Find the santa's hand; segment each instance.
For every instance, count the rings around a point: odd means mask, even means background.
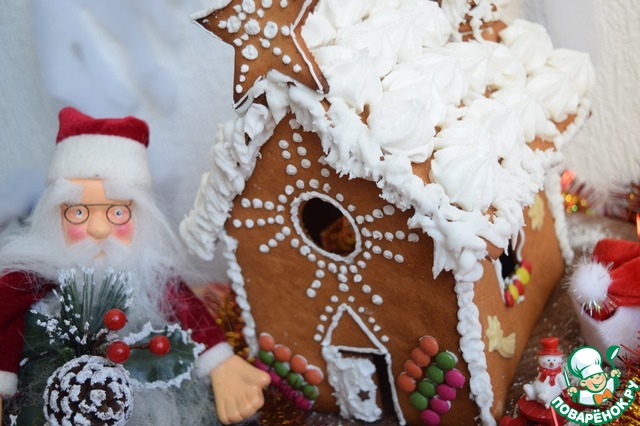
[[[570,397],[572,397],[578,393],[578,392],[577,388],[572,386],[568,388],[567,393],[568,393]]]
[[[262,389],[270,383],[270,376],[265,372],[254,367],[238,356],[233,355],[212,370],[210,374],[217,412],[220,421],[225,424],[238,422],[251,416],[265,403]]]

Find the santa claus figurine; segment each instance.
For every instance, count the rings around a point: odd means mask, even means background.
[[[94,119],[72,108],[65,108],[60,113],[60,127],[44,193],[34,209],[28,227],[20,234],[6,239],[0,246],[0,396],[11,396],[17,391],[17,379],[24,343],[22,334],[25,324],[25,315],[33,306],[42,309],[56,305],[50,293],[57,285],[58,272],[62,269],[92,267],[98,278],[109,267],[119,270],[131,271],[134,295],[128,321],[134,324],[153,323],[179,322],[183,328],[192,330],[192,338],[208,348],[198,357],[196,368],[199,376],[211,379],[219,419],[224,423],[237,422],[255,413],[263,404],[262,388],[269,383],[269,376],[234,354],[222,331],[208,312],[206,307],[180,278],[180,271],[186,271],[188,264],[168,223],[153,199],[151,177],[147,163],[148,127],[145,122],[133,117],[114,119]],[[139,404],[148,411],[137,424],[175,424],[168,417],[158,418],[165,404]]]
[[[578,265],[570,281],[569,293],[573,300],[579,319],[582,333],[588,345],[596,348],[602,354],[611,346],[621,346],[620,355],[634,356],[627,349],[637,352],[640,334],[640,243],[614,239],[605,239],[598,242],[594,248],[590,261]],[[622,360],[618,358],[614,361],[619,364]]]
[[[562,373],[563,361],[563,354],[558,348],[558,337],[548,337],[541,339],[542,349],[538,350],[538,374],[537,379],[530,383],[523,386],[527,400],[535,400],[549,409],[551,401],[561,394],[563,390],[567,387]]]

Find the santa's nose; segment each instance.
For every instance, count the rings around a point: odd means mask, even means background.
[[[111,231],[111,225],[107,219],[101,215],[91,215],[87,224],[87,233],[97,240],[102,240],[106,238],[110,235]]]

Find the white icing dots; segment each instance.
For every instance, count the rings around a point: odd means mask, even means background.
[[[261,6],[266,9],[270,8],[272,5],[272,0],[262,0],[261,2]]]
[[[353,303],[355,301],[355,297],[353,296],[348,296],[348,299],[347,300],[351,303]]]
[[[370,260],[372,257],[370,253],[368,252],[363,252],[363,256],[366,260]]]
[[[384,234],[384,238],[388,241],[393,241],[394,237],[393,233],[389,232],[385,232]]]
[[[300,165],[301,163],[301,167],[303,167],[305,169],[309,169],[311,167],[311,163],[310,160],[306,159],[302,159]]]
[[[385,217],[384,216],[383,212],[379,209],[375,209],[372,213],[373,217],[379,219],[383,217]]]
[[[286,8],[288,5],[288,1],[286,0],[281,0],[280,3],[280,7],[282,8]]]
[[[381,335],[381,340],[383,343],[387,343],[389,341],[389,337],[385,335],[383,335],[382,337]]]
[[[343,194],[339,193],[335,195],[336,200],[340,201],[338,202],[342,202],[344,201],[344,197]]]
[[[242,64],[240,68],[240,71],[243,73],[247,73],[249,70],[249,66],[246,64]]]
[[[364,284],[361,288],[363,292],[363,293],[367,294],[371,293],[372,290],[370,286],[366,284]]]
[[[314,189],[318,189],[319,187],[319,181],[315,179],[311,179],[309,182],[309,186]]]
[[[359,307],[358,310],[359,313],[363,313],[365,312],[365,308],[363,307]]]
[[[297,149],[298,156],[299,155],[303,157],[306,156],[307,152],[307,149],[305,147],[301,146],[300,145]]]
[[[317,289],[321,287],[321,281],[317,280],[314,280],[311,285],[312,288]]]
[[[256,224],[261,227],[265,226],[266,224],[266,223],[265,219],[261,218],[260,218],[256,220]]]
[[[291,59],[290,56],[286,55],[285,54],[282,58],[282,62],[287,65],[291,63]]]
[[[280,224],[278,225],[283,225],[284,223],[284,217],[281,215],[277,215],[275,218],[275,223]]]
[[[377,325],[374,325],[373,330],[374,332],[378,332],[382,329],[381,328],[380,326],[376,324]]]
[[[355,219],[357,224],[363,224],[364,222],[364,217],[360,215],[357,215]]]
[[[337,271],[338,270],[336,265],[333,263],[329,263],[328,267],[327,268],[329,271],[330,272],[335,274]]]
[[[362,281],[362,276],[360,274],[356,274],[355,276],[354,274],[353,281],[356,283],[358,283]]]
[[[282,157],[287,160],[291,158],[291,156],[290,152],[289,152],[285,150],[283,151],[282,152]]]
[[[254,19],[250,19],[250,20],[246,22],[244,26],[245,32],[249,35],[255,35],[259,34],[261,29],[259,23]]]
[[[383,300],[381,296],[377,295],[373,295],[371,299],[372,303],[376,305],[381,305],[383,304]]]
[[[305,245],[301,246],[299,251],[303,256],[307,256],[311,251],[310,247]]]
[[[296,187],[300,189],[303,189],[305,186],[305,182],[302,180],[300,179],[296,181]]]
[[[306,293],[309,298],[315,298],[316,296],[316,291],[312,289],[307,289]]]
[[[291,235],[291,231],[292,232],[290,228],[286,226],[284,226],[281,231],[283,235],[287,236]]]
[[[274,203],[270,201],[268,201],[264,203],[264,208],[269,211],[273,210],[275,207]]]
[[[323,186],[323,190],[325,193],[329,193],[331,190],[331,186],[327,183],[326,182]]]
[[[302,69],[302,68],[299,64],[295,64],[293,67],[294,74],[295,73],[299,73]]]
[[[281,242],[284,241],[285,237],[285,235],[284,234],[279,232],[274,235],[274,237],[276,240]]]
[[[317,259],[316,255],[312,253],[310,253],[307,257],[308,261],[312,263],[316,261]]]
[[[270,239],[268,242],[268,246],[272,248],[275,248],[277,245],[277,241],[274,239]]]
[[[242,49],[242,56],[248,60],[253,60],[257,59],[258,55],[258,51],[254,45],[249,45]]]
[[[331,296],[330,300],[332,303],[336,303],[340,301],[339,300],[338,296],[334,295],[332,296]]]
[[[354,274],[358,273],[358,269],[356,265],[349,265],[348,270],[353,274]]]
[[[244,75],[240,75],[239,77],[239,81],[241,82],[245,82],[246,81],[246,77]]]
[[[372,247],[372,252],[377,255],[381,254],[382,253],[382,249],[378,246],[377,245]]]
[[[330,171],[326,168],[322,168],[321,171],[321,175],[326,178],[330,176]]]
[[[319,342],[322,340],[322,336],[319,334],[315,334],[314,337],[314,341]]]
[[[240,29],[242,24],[239,18],[235,16],[231,16],[227,21],[226,24],[226,28],[229,33],[237,33]]]
[[[373,238],[377,240],[382,240],[383,236],[383,235],[379,230],[378,232],[377,230],[372,233]]]
[[[303,140],[303,138],[301,134],[296,132],[297,133],[293,133],[292,137],[293,141],[297,143],[301,143]]]
[[[272,21],[268,21],[265,25],[263,32],[264,36],[268,39],[272,39],[276,37],[278,32],[278,27],[276,23]]]
[[[408,241],[411,242],[417,242],[419,241],[419,237],[418,234],[414,233],[410,233],[408,236]]]
[[[356,207],[355,206],[350,204],[350,205],[347,206],[347,210],[350,212],[351,212],[355,211]]]
[[[358,261],[357,262],[357,266],[362,269],[365,269],[366,267],[366,262],[365,262],[361,260],[360,260]]]
[[[266,253],[265,254],[269,252],[269,247],[267,245],[263,244],[262,243],[259,247],[259,251],[262,253]]]
[[[257,10],[257,15],[261,18],[263,18],[265,14],[264,10],[260,9]]]
[[[326,315],[322,314],[321,316],[320,314],[320,320],[324,322],[325,322],[329,319],[328,318]]]
[[[287,203],[288,199],[287,198],[284,194],[280,194],[278,197],[278,201],[283,204],[286,203]]]
[[[247,13],[250,14],[255,12],[256,10],[256,6],[254,0],[243,0],[242,5],[242,10]]]
[[[390,259],[389,260],[393,258],[393,253],[391,251],[387,250],[386,249],[383,253],[383,255],[386,259]]]
[[[395,212],[395,207],[391,205],[387,205],[383,207],[383,211],[385,215],[393,215]]]
[[[297,174],[297,168],[293,165],[290,164],[286,166],[286,172],[288,175],[293,176]]]
[[[262,200],[258,199],[259,198],[254,198],[252,201],[252,206],[257,209],[263,207],[263,203]]]
[[[298,248],[300,244],[300,241],[297,239],[295,238],[291,240],[291,246],[294,248]]]
[[[339,291],[344,292],[346,292],[345,293],[349,291],[349,286],[346,284],[344,283],[340,283],[338,287]]]
[[[233,40],[233,44],[238,47],[242,46],[243,42],[241,38],[236,38]]]
[[[402,255],[398,254],[394,256],[394,260],[398,263],[400,264],[404,263],[404,257]]]
[[[326,262],[324,260],[320,260],[317,262],[317,266],[322,269],[326,267]]]
[[[270,225],[275,223],[275,222],[274,218],[270,217],[267,219],[267,223],[270,224]]]
[[[289,143],[285,140],[281,140],[278,142],[278,146],[282,149],[287,149],[289,147]]]
[[[293,186],[289,185],[288,185],[286,186],[285,187],[285,194],[287,195],[291,195],[294,191],[294,190]]]
[[[243,89],[242,85],[239,84],[235,86],[235,90],[237,93],[241,93],[243,90]]]
[[[241,206],[244,208],[250,208],[251,206],[251,201],[247,198],[242,198],[241,201]]]
[[[280,29],[281,33],[285,36],[289,36],[290,34],[290,28],[287,26],[283,25]],[[281,3],[282,5],[282,2]]]
[[[374,220],[373,216],[371,215],[365,215],[365,221],[370,222],[368,223],[372,223]]]
[[[405,236],[405,233],[401,231],[396,231],[395,236],[398,240],[404,240]]]
[[[251,219],[246,219],[245,222],[245,226],[249,229],[253,228],[254,226],[254,221]]]
[[[372,324],[376,322],[375,318],[373,317],[369,317],[368,320],[369,323]]]
[[[274,47],[273,52],[274,55],[276,56],[280,56],[282,54],[282,50],[278,47]]]
[[[240,228],[242,226],[242,222],[238,219],[234,219],[232,223],[235,228]]]
[[[320,279],[324,278],[325,274],[325,272],[323,270],[319,269],[317,271],[316,269],[315,276],[319,279]]]
[[[325,308],[325,312],[330,313],[334,312],[333,311],[333,308],[330,306],[326,306]]]

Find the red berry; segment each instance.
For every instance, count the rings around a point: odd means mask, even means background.
[[[109,360],[116,363],[122,363],[126,362],[130,355],[131,351],[130,347],[126,343],[122,341],[116,341],[111,343],[107,349],[106,355]]]
[[[150,352],[158,356],[162,356],[167,354],[171,348],[170,342],[168,338],[164,336],[155,336],[150,340],[149,344],[149,348]]]
[[[112,309],[106,312],[103,318],[103,323],[108,329],[112,331],[116,331],[122,329],[125,325],[127,321],[127,318],[125,314],[122,310],[115,308],[117,309]]]

